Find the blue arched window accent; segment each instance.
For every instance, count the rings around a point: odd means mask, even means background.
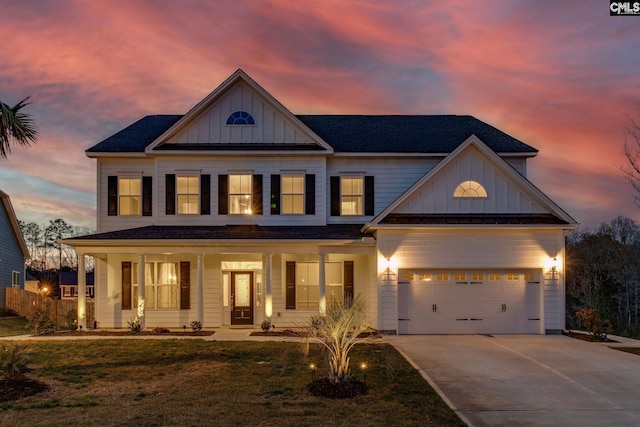
[[[244,111],[236,111],[229,116],[226,123],[228,125],[255,125],[255,121],[253,117],[248,113]]]

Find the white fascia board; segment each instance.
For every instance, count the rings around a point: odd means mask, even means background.
[[[148,156],[143,152],[120,152],[122,153],[116,152],[96,152],[86,153],[85,151],[85,155],[90,158],[116,157],[120,158],[124,157],[133,158],[143,158]]]
[[[386,224],[382,225],[378,224],[374,225],[367,224],[363,229],[368,231],[377,230],[417,230],[440,229],[450,229],[454,230],[469,229],[500,229],[505,230],[522,229],[545,230],[572,230],[576,228],[577,224],[425,224],[421,225],[417,224],[408,225],[400,224]]]

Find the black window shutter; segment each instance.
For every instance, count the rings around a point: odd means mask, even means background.
[[[374,176],[365,176],[364,182],[365,186],[364,197],[364,215],[374,215]]]
[[[331,198],[330,202],[331,206],[330,215],[333,216],[340,216],[340,176],[331,176],[330,179],[330,198]]]
[[[142,216],[152,216],[153,207],[152,202],[152,176],[142,176]]]
[[[190,261],[181,261],[180,264],[180,309],[190,309]]]
[[[305,177],[305,215],[315,215],[315,174],[307,174]]]
[[[166,206],[165,213],[168,215],[175,215],[176,209],[175,211],[176,197],[176,179],[175,174],[166,174],[166,179],[165,190],[166,198],[165,202]]]
[[[286,309],[296,309],[295,275],[295,262],[291,261],[287,261],[286,264]]]
[[[118,188],[118,176],[108,176],[108,216],[117,216]]]
[[[263,184],[263,175],[253,175],[252,180],[252,213],[256,215],[263,215]]]
[[[271,215],[280,215],[281,189],[281,175],[277,174],[271,176],[271,188],[270,211]]]
[[[228,175],[218,175],[218,214],[223,215],[227,215],[229,212],[229,200]]]
[[[131,291],[132,285],[132,262],[122,262],[122,310],[130,310],[132,307],[132,295]],[[144,264],[143,266],[139,266],[139,268],[144,268]]]
[[[200,205],[201,215],[210,215],[210,175],[205,174],[200,176]]]
[[[350,307],[354,297],[354,261],[344,261],[344,303],[346,307]]]

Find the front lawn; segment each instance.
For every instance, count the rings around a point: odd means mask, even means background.
[[[26,328],[27,320],[23,317],[19,317],[11,317],[0,319],[0,337],[12,336],[21,335],[25,335],[30,333]]]
[[[308,359],[301,357],[298,344],[278,342],[216,342],[200,340],[97,340],[62,341],[32,340],[27,350],[32,354],[30,377],[50,385],[48,391],[13,402],[0,403],[0,425],[114,425],[305,426],[465,426],[416,371],[388,344],[359,344],[351,353],[352,368],[360,380],[365,377],[359,366],[365,361],[369,394],[350,399],[336,400],[311,396],[306,388],[311,379],[310,363],[318,365],[317,377],[326,376],[326,366],[317,346],[313,348]]]

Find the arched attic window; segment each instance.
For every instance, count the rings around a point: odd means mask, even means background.
[[[464,181],[457,186],[454,192],[453,198],[487,198],[487,193],[483,186],[479,183],[475,181]]]
[[[253,117],[248,113],[244,111],[236,111],[229,116],[226,123],[228,125],[255,125],[255,121]]]

